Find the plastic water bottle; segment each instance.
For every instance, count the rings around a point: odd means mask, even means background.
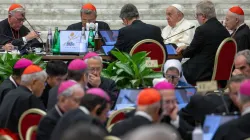
[[[80,55],[86,52],[87,52],[87,42],[85,34],[85,29],[86,28],[82,27],[82,32],[80,41],[79,52]]]
[[[195,128],[192,133],[192,140],[203,140],[203,131],[201,127],[202,126],[199,126]]]

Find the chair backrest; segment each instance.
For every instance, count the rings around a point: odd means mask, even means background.
[[[4,128],[0,128],[0,135],[3,139],[4,138],[7,140],[19,140],[19,137],[17,133],[14,133],[9,130],[10,129]],[[1,140],[1,138],[0,139]]]
[[[41,118],[46,115],[46,112],[43,111],[39,109],[33,108],[31,109],[30,109],[24,112],[21,116],[19,120],[18,128],[19,134],[20,139],[22,140],[26,140],[26,135],[27,131],[31,126],[38,125],[40,121]]]
[[[38,125],[34,125],[34,126],[29,127],[26,134],[26,140],[36,140],[36,132],[38,127],[36,126]]]
[[[215,58],[214,67],[212,78],[211,80],[229,80],[229,79],[231,75],[232,70],[234,61],[234,58],[237,52],[237,46],[236,42],[233,38],[229,37],[229,38],[224,39],[217,50]]]
[[[111,125],[116,123],[120,121],[125,119],[125,113],[126,113],[135,109],[136,108],[130,107],[128,108],[126,108],[118,110],[114,112],[110,115],[107,123],[106,128],[110,128],[108,127],[111,126]]]
[[[161,67],[152,69],[155,71],[162,71],[162,65],[164,65],[164,62],[165,64],[167,58],[166,57],[166,52],[164,48],[165,47],[160,44],[160,43],[155,40],[151,39],[145,39],[140,41],[134,45],[130,52],[130,55],[132,55],[138,52],[146,51],[144,52],[150,52],[147,57],[150,57],[152,61],[153,60],[157,60],[158,61],[158,65],[161,65],[159,66]]]

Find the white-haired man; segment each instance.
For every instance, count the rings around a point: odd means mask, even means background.
[[[250,31],[248,25],[245,24],[244,19],[244,12],[241,7],[237,6],[234,6],[230,8],[226,15],[225,22],[225,24],[226,28],[233,31],[231,35],[231,37],[232,37],[236,40],[237,44],[237,51],[241,51],[246,49],[250,49]]]
[[[194,34],[194,28],[189,30],[188,31],[187,29],[195,25],[193,24],[184,18],[184,7],[181,5],[177,4],[173,4],[166,9],[166,17],[168,24],[162,31],[162,35],[163,39],[165,39],[164,43],[167,44],[171,43],[175,44],[179,47],[181,47],[185,49],[191,42],[193,38]],[[172,35],[178,34],[179,32],[180,34],[175,36]],[[183,30],[187,30],[187,31],[180,33],[180,32],[185,31]],[[171,37],[172,36],[174,37]]]
[[[88,83],[88,88],[100,88],[107,92],[108,93],[110,97],[112,102],[116,101],[118,90],[117,90],[115,82],[112,80],[101,76],[102,66],[103,68],[102,62],[102,58],[97,54],[93,52],[90,52],[84,56],[83,60],[87,63],[89,72]]]
[[[248,78],[250,78],[250,50],[245,50],[238,52],[236,55],[234,62],[235,69],[233,73],[233,75],[237,75],[242,74]]]
[[[191,58],[183,64],[183,73],[186,79],[189,84],[196,84],[197,81],[202,81],[211,80],[212,76],[215,55],[218,48],[221,42],[226,38],[230,36],[229,32],[226,29],[217,19],[216,16],[214,4],[211,1],[207,0],[203,0],[196,5],[196,18],[201,25],[201,26],[197,27],[195,33],[194,37],[190,45],[183,52],[182,49],[178,50],[177,52],[182,54],[184,58]]]
[[[82,86],[75,81],[71,80],[67,80],[69,81],[62,82],[59,87],[57,96],[58,98],[57,104],[49,111],[45,117],[43,117],[39,124],[37,134],[37,140],[49,140],[50,138],[50,136],[58,121],[63,115],[65,113],[69,111],[70,110],[75,109],[80,106],[79,105],[81,100],[84,95],[84,91]]]
[[[2,48],[6,50],[10,50],[14,47],[13,46],[11,43],[11,41],[15,39],[19,39],[23,41],[23,44],[28,42],[32,40],[32,41],[39,42],[34,38],[37,38],[39,36],[35,31],[31,31],[26,27],[23,24],[25,20],[25,9],[19,4],[13,4],[9,7],[8,14],[8,18],[0,22],[0,35],[1,33],[0,40],[0,45],[2,45]],[[34,39],[36,40],[33,40]]]
[[[15,89],[11,91],[5,96],[3,101],[0,107],[0,128],[6,128],[10,129],[13,133],[18,133],[18,122],[22,114],[27,110],[33,108],[37,108],[45,111],[45,108],[43,104],[39,98],[43,92],[45,86],[44,82],[45,83],[47,76],[46,72],[39,67],[40,66],[33,65],[29,65],[24,71],[21,77],[21,85]]]

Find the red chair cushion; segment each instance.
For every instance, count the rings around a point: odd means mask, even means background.
[[[31,138],[31,140],[36,140],[36,137],[37,133],[35,132],[33,132]]]
[[[236,47],[234,42],[232,41],[228,41],[230,42],[226,42],[222,48],[221,48],[218,59],[216,75],[215,76],[215,80],[229,80],[230,76],[231,76],[231,72],[232,66],[234,62],[234,59],[236,51]]]
[[[153,60],[158,60],[158,65],[161,65],[159,68],[152,69],[155,71],[161,71],[162,66],[162,64],[164,64],[166,60],[165,61],[166,57],[164,60],[164,55],[166,55],[166,52],[163,52],[166,50],[162,50],[162,48],[155,43],[144,43],[140,45],[136,48],[135,49],[133,53],[134,54],[138,52],[144,51],[149,52],[150,52],[147,57],[150,57],[152,61]]]
[[[21,123],[21,133],[24,139],[25,140],[26,138],[26,133],[29,127],[36,125],[38,125],[40,120],[42,117],[41,115],[37,114],[30,114],[26,115],[23,119]],[[32,138],[33,140],[33,135]]]
[[[119,112],[121,113],[116,114],[115,118],[114,116],[113,118],[110,125],[111,125],[118,122],[119,121],[126,119],[125,118],[125,113],[123,112]]]
[[[4,128],[6,129],[0,129],[0,135],[7,135],[13,139],[14,140],[19,140],[19,135],[10,131],[11,130]]]

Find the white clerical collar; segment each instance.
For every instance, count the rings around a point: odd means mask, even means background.
[[[13,76],[9,76],[10,81],[17,87],[18,87],[16,83],[12,77]]]
[[[135,115],[144,117],[145,118],[152,122],[153,120],[151,116],[145,112],[141,111],[136,111]]]
[[[58,113],[62,118],[63,114],[60,110],[58,106],[59,105],[55,105],[55,108]]]
[[[241,115],[242,115],[242,116],[247,114],[250,113],[250,106],[246,108],[245,108]]]
[[[79,106],[79,109],[83,111],[84,113],[89,115],[90,114],[89,110],[85,107],[83,106]]]
[[[184,18],[183,18],[178,22],[176,24],[172,29],[173,29],[179,26],[184,20]]]

